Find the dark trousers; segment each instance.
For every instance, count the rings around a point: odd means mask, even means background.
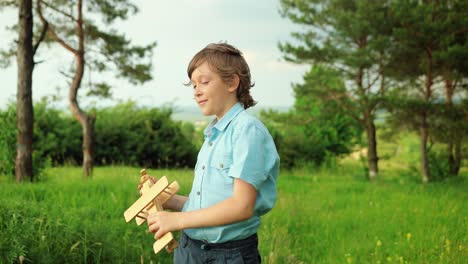
[[[179,240],[179,244],[174,253],[174,264],[184,264],[213,263],[240,264],[244,263],[249,264],[257,264],[262,262],[258,251],[258,238],[256,234],[242,240],[230,241],[222,243],[206,243],[202,241],[189,238],[185,233],[182,232]]]

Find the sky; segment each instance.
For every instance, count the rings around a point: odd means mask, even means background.
[[[195,106],[191,88],[182,85],[188,81],[186,70],[191,58],[209,43],[226,42],[235,46],[242,51],[250,67],[252,78],[255,84],[251,91],[254,100],[258,101],[257,107],[290,107],[294,102],[294,95],[290,84],[302,82],[302,77],[309,67],[285,62],[278,48],[278,42],[291,41],[290,32],[300,31],[300,27],[279,15],[279,2],[275,0],[188,0],[166,1],[159,0],[145,1],[133,1],[139,8],[139,12],[127,20],[119,22],[110,26],[126,34],[133,44],[143,45],[156,41],[157,45],[153,53],[153,80],[141,85],[134,85],[116,78],[111,74],[107,75],[113,86],[111,99],[86,98],[79,92],[81,103],[85,107],[91,104],[101,106],[111,105],[117,102],[131,100],[136,101],[139,105],[157,107],[169,104],[176,107]],[[33,100],[37,101],[45,96],[58,95],[61,99],[57,103],[59,107],[68,105],[66,99],[68,92],[66,80],[59,71],[68,68],[73,61],[73,57],[59,46],[49,49],[42,47],[40,57],[41,63],[36,66],[33,75]],[[16,61],[14,60],[9,68],[0,70],[0,109],[16,97],[17,77]],[[3,10],[0,14],[0,48],[5,48],[17,36],[4,28],[17,20],[17,14],[12,10]]]

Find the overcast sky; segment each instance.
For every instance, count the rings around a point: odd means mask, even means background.
[[[255,86],[251,92],[259,107],[282,106],[291,106],[294,100],[291,84],[300,82],[307,67],[284,62],[281,54],[277,47],[278,42],[292,39],[289,33],[299,30],[299,26],[280,16],[278,12],[279,2],[274,0],[259,0],[255,1],[245,0],[184,0],[164,1],[160,0],[144,1],[135,1],[140,10],[138,14],[115,26],[131,39],[134,44],[146,44],[152,41],[158,42],[153,57],[153,80],[138,86],[117,79],[111,80],[113,87],[113,100],[86,100],[85,105],[92,103],[103,105],[113,104],[117,101],[132,99],[142,105],[159,106],[168,103],[178,106],[194,106],[191,89],[182,84],[187,81],[186,71],[187,65],[193,55],[209,43],[225,41],[237,47],[243,52],[250,67]],[[57,93],[64,98],[62,104],[67,105],[66,98],[68,91],[65,79],[59,74],[59,69],[68,68],[73,58],[56,45],[53,51],[41,52],[41,59],[45,60],[35,68],[33,79],[33,100],[36,101],[45,96]],[[8,69],[0,69],[0,108],[10,100],[15,99],[17,70],[15,60]],[[17,14],[11,11],[3,11],[0,15],[0,47],[4,48],[16,36],[6,31],[4,27],[17,21]]]

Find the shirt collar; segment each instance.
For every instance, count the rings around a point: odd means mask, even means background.
[[[219,131],[224,131],[231,121],[241,112],[245,110],[242,105],[238,102],[237,102],[219,121],[215,118],[206,128],[204,132],[205,137],[210,135],[213,128],[215,128]]]

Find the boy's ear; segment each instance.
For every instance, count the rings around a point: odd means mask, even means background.
[[[235,92],[237,89],[239,85],[240,81],[240,79],[238,75],[236,74],[234,74],[231,81],[229,85],[228,91],[231,92]]]

